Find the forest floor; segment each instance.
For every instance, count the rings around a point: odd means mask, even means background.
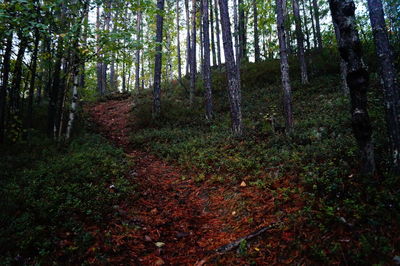
[[[303,204],[297,195],[293,194],[288,198],[287,194],[279,193],[274,195],[256,186],[250,186],[243,182],[239,185],[235,184],[203,181],[199,182],[192,178],[197,173],[189,173],[175,165],[168,163],[145,151],[131,148],[130,137],[135,120],[132,116],[132,98],[119,100],[110,100],[86,107],[86,109],[100,133],[125,151],[126,155],[133,163],[128,177],[137,187],[130,197],[118,206],[113,206],[119,213],[104,229],[93,226],[90,230],[97,240],[95,246],[91,247],[92,254],[88,254],[90,263],[101,263],[98,254],[106,255],[108,263],[118,264],[165,265],[241,264],[288,264],[301,261],[300,255],[291,244],[294,240],[293,226],[288,226],[287,214],[298,211]],[[274,225],[260,236],[247,241],[242,241],[238,248],[230,252],[216,252],[217,249],[270,225]],[[282,191],[296,183],[287,178],[279,181],[273,185]]]

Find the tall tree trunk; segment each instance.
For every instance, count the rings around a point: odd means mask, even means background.
[[[180,38],[180,11],[179,7],[180,1],[178,0],[176,0],[176,17],[177,35],[177,48],[178,66],[178,78],[180,82],[182,79],[181,61],[181,57]]]
[[[211,44],[212,58],[213,66],[216,66],[217,64],[217,58],[215,44],[215,38],[214,33],[215,35],[214,28],[214,23],[213,0],[209,0],[209,12],[210,16],[211,34]]]
[[[105,88],[103,86],[104,83],[102,79],[103,79],[103,69],[102,54],[100,50],[100,24],[100,8],[101,7],[97,6],[96,21],[96,32],[97,50],[96,48],[97,54],[97,67],[96,65],[97,71],[97,86],[98,92],[100,96],[103,96],[105,92]]]
[[[304,48],[304,36],[302,30],[301,20],[299,6],[298,0],[292,0],[293,9],[295,20],[296,27],[297,47],[301,73],[301,78],[302,84],[306,84],[309,82],[308,79],[307,67],[306,62]]]
[[[190,26],[190,15],[189,4],[189,0],[184,0],[185,2],[186,24],[187,36],[186,40],[187,44],[186,51],[186,75],[189,75],[190,71],[191,52],[191,45]]]
[[[237,68],[240,69],[240,65],[241,57],[240,50],[239,35],[240,35],[239,31],[238,12],[239,14],[238,4],[238,0],[233,0],[233,8],[234,16],[233,20],[234,24],[234,34],[235,46],[236,64]]]
[[[141,38],[141,31],[142,25],[141,27],[142,21],[142,11],[140,10],[138,11],[137,12],[137,23],[136,27],[137,33],[137,41],[139,46],[138,47],[136,50],[136,55],[135,74],[135,90],[138,92],[140,92],[140,58],[141,50],[140,46]]]
[[[367,108],[367,92],[369,85],[369,75],[363,63],[361,44],[356,26],[355,17],[355,3],[351,0],[329,0],[330,7],[333,19],[338,26],[340,34],[339,50],[342,58],[344,59],[348,67],[347,80],[350,91],[352,123],[353,127],[353,131],[359,147],[361,155],[361,163],[362,161],[361,173],[369,175],[374,174],[376,170],[374,155],[374,149],[372,141],[372,130]]]
[[[203,75],[205,94],[205,99],[206,119],[211,121],[213,115],[212,96],[211,80],[210,61],[210,48],[209,25],[209,19],[208,15],[209,9],[208,0],[202,0],[202,8],[203,36],[204,50],[203,71]]]
[[[313,40],[314,47],[317,48],[318,46],[317,40],[317,36],[315,28],[315,18],[313,9],[311,0],[309,0],[309,7],[311,19],[312,24]]]
[[[391,160],[392,167],[395,174],[400,174],[400,107],[399,86],[397,80],[397,75],[393,60],[393,54],[386,29],[385,17],[381,0],[368,0],[368,5],[371,23],[373,31],[377,54],[380,64],[381,75],[386,109],[386,119],[389,138],[390,142]]]
[[[341,83],[341,88],[344,94],[347,95],[349,94],[349,90],[347,82],[347,67],[346,63],[342,57],[340,59],[340,69]],[[340,47],[340,46],[339,42],[341,41],[340,34],[340,32],[337,24],[333,20],[334,29],[338,47]]]
[[[12,114],[16,114],[19,112],[20,90],[22,78],[22,68],[23,60],[28,43],[28,41],[26,37],[22,35],[22,33],[18,35],[20,40],[19,49],[17,55],[17,56],[14,67],[13,79],[11,88],[10,99],[10,106],[11,112]]]
[[[29,95],[28,106],[26,124],[27,122],[27,128],[30,128],[32,124],[33,112],[34,91],[35,85],[36,76],[37,64],[37,59],[39,44],[39,37],[40,39],[39,32],[39,31],[36,27],[35,32],[35,38],[33,51],[32,56],[31,73],[31,77],[29,89]]]
[[[244,7],[243,0],[238,0],[238,6],[239,22],[238,20],[239,26],[239,34],[240,54],[240,59],[243,60],[248,61],[247,54],[247,46],[246,41],[247,43],[246,36],[246,29],[245,20],[246,22],[245,16],[245,12]]]
[[[308,49],[309,51],[311,47],[310,42],[310,34],[308,26],[308,22],[306,9],[305,4],[305,0],[301,0],[303,10],[304,26],[304,30],[306,34],[307,51]]]
[[[70,139],[75,119],[75,115],[77,111],[78,96],[79,76],[79,72],[77,71],[77,67],[74,67],[73,74],[73,80],[72,95],[72,99],[71,108],[70,110],[68,122],[66,134],[66,139]]]
[[[221,53],[221,49],[220,32],[220,22],[219,17],[218,6],[217,1],[219,0],[213,0],[215,1],[214,4],[215,17],[216,25],[216,29],[217,47],[217,53],[218,65],[220,68],[222,64],[221,57],[222,57]]]
[[[157,0],[157,5],[158,13],[156,17],[156,53],[155,57],[154,76],[154,80],[153,103],[153,118],[159,117],[161,110],[161,80],[162,58],[162,51],[163,29],[163,16],[162,12],[164,11],[164,0]]]
[[[320,17],[319,8],[317,0],[312,0],[313,4],[315,19],[316,32],[317,34],[318,48],[321,49],[323,48],[322,38],[320,24]]]
[[[7,95],[7,91],[10,69],[10,65],[12,49],[13,38],[13,34],[11,31],[7,36],[5,50],[3,59],[2,72],[2,83],[0,89],[0,144],[4,143],[5,137],[5,121],[6,113]]]
[[[196,15],[197,11],[196,4],[196,0],[192,0],[192,31],[191,42],[191,46],[190,53],[191,51],[190,69],[191,67],[190,74],[190,92],[189,99],[190,105],[192,105],[194,101],[194,97],[196,78],[197,67],[196,56],[196,40],[197,42],[196,33]]]
[[[276,0],[277,16],[277,24],[279,41],[280,51],[280,60],[282,80],[283,92],[284,96],[283,97],[284,109],[285,113],[286,127],[287,132],[289,133],[293,131],[293,122],[292,103],[291,88],[289,74],[289,67],[287,50],[286,43],[285,28],[283,0]]]
[[[291,35],[290,37],[291,31],[291,26],[288,11],[288,1],[290,0],[282,0],[283,12],[283,16],[285,33],[286,45],[287,53],[289,56],[292,52],[291,45]]]
[[[221,19],[221,24],[223,40],[226,62],[228,81],[228,91],[230,106],[230,111],[232,123],[232,131],[235,136],[241,136],[243,133],[242,117],[241,108],[241,99],[240,82],[237,69],[234,58],[231,29],[227,0],[219,0],[220,13]]]
[[[50,91],[49,92],[48,118],[48,127],[47,132],[49,137],[55,137],[54,132],[55,123],[56,119],[57,104],[58,96],[60,88],[60,83],[61,67],[63,55],[63,48],[64,50],[63,43],[64,41],[62,36],[58,37],[58,42],[56,56],[56,61],[54,67],[53,79]]]
[[[260,51],[259,40],[258,21],[258,15],[257,0],[253,0],[253,6],[254,24],[254,41],[255,57],[255,61],[257,62],[261,61]]]

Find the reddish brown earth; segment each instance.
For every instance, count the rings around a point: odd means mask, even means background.
[[[259,265],[290,264],[295,260],[299,262],[299,254],[292,246],[294,231],[286,223],[285,214],[297,211],[301,205],[301,201],[295,198],[286,199],[279,193],[274,196],[256,187],[207,182],[197,183],[186,177],[195,176],[196,173],[186,173],[177,166],[169,164],[153,155],[142,151],[131,149],[129,142],[129,135],[134,133],[131,126],[134,121],[131,117],[132,99],[112,100],[86,108],[102,134],[124,150],[133,164],[130,174],[127,176],[137,187],[130,197],[118,206],[114,206],[118,213],[105,229],[94,226],[88,228],[98,241],[87,252],[88,262],[94,264],[137,265],[212,265],[216,264],[245,265],[253,262]],[[219,255],[214,250],[279,220],[284,224],[266,232],[261,236],[250,240],[245,254],[234,251]],[[290,181],[286,180],[275,184],[280,187],[290,186]]]

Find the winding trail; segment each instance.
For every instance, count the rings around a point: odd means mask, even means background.
[[[269,225],[277,220],[276,198],[256,187],[206,182],[197,183],[191,178],[182,178],[188,175],[178,167],[167,163],[151,154],[130,148],[129,137],[132,133],[132,100],[129,98],[121,100],[110,100],[85,108],[92,120],[97,126],[100,132],[118,146],[122,148],[133,165],[128,177],[137,188],[125,202],[115,207],[116,213],[107,227],[102,229],[96,227],[90,228],[93,235],[98,240],[96,245],[88,250],[88,261],[93,264],[108,263],[115,265],[196,265],[222,263],[231,265],[247,263],[247,259],[239,256],[235,253],[221,256],[215,255],[212,251],[241,237],[249,234],[255,230]],[[290,233],[275,229],[270,231],[259,243],[255,243],[250,254],[254,254],[252,260],[260,264],[279,264],[290,255],[283,256],[279,248],[292,238]],[[289,206],[287,212],[294,211],[297,209]],[[105,254],[104,262],[97,254]]]

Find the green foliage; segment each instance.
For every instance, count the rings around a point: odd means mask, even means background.
[[[88,225],[94,224],[101,226],[113,213],[112,207],[125,197],[127,192],[133,189],[125,177],[127,162],[122,151],[114,148],[108,144],[101,137],[93,135],[85,135],[62,147],[57,147],[50,141],[35,139],[32,146],[21,145],[14,149],[21,149],[17,152],[2,152],[2,159],[0,163],[2,173],[0,193],[2,198],[0,220],[1,225],[0,240],[1,253],[0,260],[15,263],[32,262],[49,264],[60,259],[54,255],[56,250],[70,262],[78,262],[93,243],[92,237],[86,229]],[[108,187],[112,184],[117,188],[118,192],[111,192]],[[62,242],[67,240],[70,244],[64,248],[60,247]]]
[[[294,176],[304,191],[301,195],[306,204],[299,214],[302,218],[307,217],[308,230],[320,230],[324,234],[344,225],[343,221],[354,226],[353,232],[361,232],[365,239],[351,236],[353,247],[348,247],[337,239],[312,239],[315,243],[314,247],[300,246],[311,239],[304,239],[299,235],[297,249],[304,250],[304,254],[316,261],[326,264],[343,259],[343,251],[346,261],[358,264],[373,262],[391,261],[398,243],[386,228],[395,227],[400,207],[400,199],[396,190],[399,186],[397,179],[385,174],[385,180],[365,180],[357,175],[358,163],[358,149],[352,133],[349,108],[349,99],[341,94],[339,76],[330,74],[339,73],[336,59],[337,55],[327,48],[320,54],[311,57],[316,75],[309,86],[301,85],[297,79],[293,81],[293,106],[295,121],[295,132],[289,136],[274,131],[269,120],[272,115],[281,126],[284,124],[277,60],[244,65],[242,72],[243,83],[242,104],[246,135],[240,139],[231,138],[226,94],[223,84],[224,74],[216,72],[213,85],[214,91],[215,119],[207,124],[198,112],[204,108],[198,104],[193,107],[193,111],[188,110],[182,95],[169,90],[163,101],[165,107],[163,117],[159,122],[152,121],[149,101],[140,100],[134,110],[134,114],[140,125],[132,136],[132,142],[138,147],[147,149],[163,158],[176,162],[188,170],[195,170],[197,174],[192,177],[197,182],[220,182],[236,185],[245,180],[247,184],[266,190],[273,195],[282,195],[276,203],[288,201],[292,193],[299,193],[297,189],[275,187],[275,183]],[[378,82],[374,79],[371,85],[369,109],[374,128],[374,136],[378,164],[382,172],[386,173],[388,169],[388,156],[382,97]]]

